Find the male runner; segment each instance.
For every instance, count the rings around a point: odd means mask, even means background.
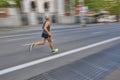
[[[43,25],[42,27],[43,31],[41,36],[42,38],[42,40],[38,42],[32,43],[29,48],[30,52],[31,51],[33,47],[40,45],[44,45],[46,41],[46,39],[49,43],[50,49],[51,47],[51,52],[54,53],[58,52],[58,49],[53,47],[53,42],[52,41],[50,29],[50,17],[48,16],[47,15],[46,20]]]

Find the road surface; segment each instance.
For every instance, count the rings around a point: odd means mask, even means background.
[[[115,53],[119,53],[119,49],[117,52],[115,49],[119,48],[120,40],[120,25],[118,24],[110,24],[112,23],[108,24],[95,25],[82,28],[78,26],[74,27],[72,24],[73,28],[69,28],[69,27],[61,29],[52,29],[52,34],[53,42],[55,47],[59,48],[59,53],[53,55],[50,51],[49,45],[46,41],[46,43],[44,46],[40,46],[36,47],[29,53],[28,49],[28,45],[32,43],[33,42],[39,41],[41,38],[41,31],[25,32],[21,32],[14,34],[1,35],[0,38],[0,80],[26,80],[32,77],[58,68],[69,64],[87,57],[91,55],[103,53],[106,51],[103,50],[107,50],[106,52],[108,52],[110,50],[115,50]],[[87,76],[85,80],[94,80]],[[61,77],[61,79],[59,80],[66,80]],[[77,80],[81,80],[83,79],[79,79]],[[83,76],[82,73],[81,76]]]

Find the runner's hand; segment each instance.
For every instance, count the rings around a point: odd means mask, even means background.
[[[51,37],[51,33],[49,33],[48,36]]]

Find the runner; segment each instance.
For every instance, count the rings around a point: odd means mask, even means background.
[[[46,39],[49,43],[49,45],[51,49],[51,52],[54,53],[58,52],[58,48],[54,48],[53,45],[52,38],[51,38],[50,25],[50,17],[48,16],[47,15],[46,20],[43,25],[42,27],[43,31],[41,37],[42,37],[41,41],[33,43],[30,45],[29,50],[31,51],[33,47],[41,45],[44,45],[46,43]]]

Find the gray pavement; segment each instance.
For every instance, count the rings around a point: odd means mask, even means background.
[[[23,26],[15,27],[9,26],[11,27],[0,27],[0,34],[9,34],[22,32],[33,31],[38,31],[42,29],[42,24],[38,24],[40,25],[35,25],[31,26],[33,25],[29,26]],[[52,24],[51,27],[51,29],[60,29],[69,28],[73,28],[77,27],[84,28],[79,24],[65,24],[67,25],[63,24]],[[97,27],[98,25],[98,27],[105,24],[102,23],[98,23],[96,24],[89,24],[85,27],[93,27],[93,26]],[[118,24],[119,24],[119,23],[118,22]]]
[[[13,27],[0,27],[0,34],[8,34],[15,33],[24,32],[33,31],[37,31],[42,30],[42,24],[39,25],[27,26]],[[73,25],[62,25],[52,24],[51,27],[51,29],[61,29],[68,28],[80,27],[80,25],[78,24],[74,24],[76,25],[72,24]],[[74,25],[74,27],[72,26]]]
[[[120,80],[120,66],[119,66],[113,70],[104,77],[103,80]]]
[[[0,45],[3,45],[1,46],[0,47],[0,69],[3,69],[11,67],[17,65],[29,62],[35,60],[43,58],[50,56],[48,44],[40,48],[38,47],[36,48],[30,53],[27,52],[25,45],[33,41],[38,41],[40,38],[40,31],[38,30],[41,30],[39,26],[33,26],[31,27],[23,27],[25,28],[11,30],[11,31],[5,34],[14,33],[16,34],[17,35],[0,36]],[[120,36],[120,30],[119,32],[120,24],[106,24],[88,25],[87,27],[83,28],[78,25],[80,24],[75,24],[77,25],[54,25],[52,26],[53,32],[52,30],[54,43],[60,50],[60,53],[71,50],[81,47],[98,42],[108,39],[118,36]],[[105,44],[101,46],[88,49],[84,51],[79,52],[66,56],[56,59],[40,64],[30,67],[12,72],[2,76],[0,76],[0,80],[23,80],[28,79],[28,77],[34,76],[38,75],[42,73],[45,73],[45,75],[41,77],[41,78],[45,78],[43,77],[46,76],[46,72],[53,70],[53,73],[55,69],[68,64],[72,63],[72,62],[83,58],[89,55],[90,55],[101,52],[102,51],[101,53],[107,53],[103,50],[107,50],[107,52],[110,52],[110,50],[114,49],[115,52],[112,52],[111,53],[112,56],[112,53],[119,53],[119,46],[116,48],[112,48],[112,46],[120,43],[119,39],[118,41],[115,41],[108,44]],[[67,80],[67,79],[68,78],[68,80],[93,80],[90,75],[92,75],[92,74],[82,75],[85,73],[81,73],[81,76],[79,76],[79,73],[76,75],[73,74],[71,70],[64,68],[66,69],[58,70],[58,72],[63,70],[63,72],[59,72],[62,74],[64,71],[65,70],[67,70],[66,74],[70,74],[71,76],[72,77],[79,77],[73,79],[66,76],[68,75],[61,75],[64,77],[59,77],[59,75],[57,73],[59,79],[57,80]],[[93,66],[93,64],[86,64],[89,65],[89,67],[87,67],[88,71],[90,66],[90,68],[91,72],[93,72],[93,77],[94,76],[95,76],[94,70],[98,69],[100,69],[100,71],[97,71],[101,73],[102,70],[106,70],[107,67],[111,67],[117,63],[112,61],[113,65],[105,64],[106,65],[105,69],[100,66],[99,67],[97,66],[99,65]],[[30,32],[31,34],[25,34],[23,33],[27,31]],[[84,67],[84,65],[81,69],[85,69],[82,71],[86,70]],[[31,31],[36,31],[34,32],[31,33]],[[68,77],[65,79],[61,79],[64,78],[66,77]],[[47,79],[50,80],[55,80],[53,79]],[[109,50],[108,47],[111,47]],[[93,69],[94,66],[95,67],[95,69]],[[34,79],[32,80],[36,80],[38,79]],[[95,61],[96,63],[96,60],[92,60]],[[54,74],[51,74],[52,75],[54,76]],[[15,33],[19,33],[20,34],[18,34]],[[106,60],[104,56],[104,59]],[[118,57],[117,58],[119,61]],[[100,61],[99,59],[98,62]],[[43,80],[45,79],[40,79]],[[119,79],[114,79],[117,80]]]
[[[119,50],[120,44],[118,44],[110,48],[108,48],[97,53],[81,59],[71,63],[58,68],[38,75],[28,79],[29,80],[40,80],[40,79],[42,80],[41,78],[43,78],[43,80],[115,80],[119,80],[120,79],[119,74],[120,76],[120,67],[116,70],[114,71],[112,70],[116,69],[116,67],[120,66],[120,54],[119,55],[120,49]],[[108,76],[105,76],[106,75]]]

